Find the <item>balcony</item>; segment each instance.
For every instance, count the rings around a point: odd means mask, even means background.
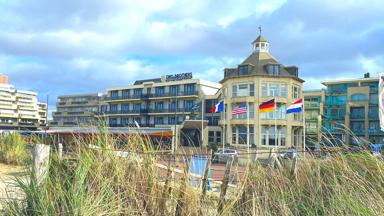
[[[173,97],[182,97],[191,96],[191,97],[195,96],[197,97],[199,92],[197,91],[188,91],[186,92],[179,92],[177,93],[167,92],[159,94],[151,94],[153,93],[147,94],[137,95],[121,96],[107,97],[106,99],[107,101],[124,100],[128,100],[147,99],[151,99]]]
[[[319,109],[320,107],[320,103],[304,103],[305,109],[312,109],[310,108],[314,109],[313,108]]]

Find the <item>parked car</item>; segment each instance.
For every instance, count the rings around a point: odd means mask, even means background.
[[[219,148],[214,154],[212,159],[212,163],[226,163],[228,159],[232,158],[233,156],[235,162],[236,161],[238,160],[238,152],[234,149],[226,148],[225,147],[224,152],[222,148]]]

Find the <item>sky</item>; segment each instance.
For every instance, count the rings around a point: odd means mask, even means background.
[[[252,51],[251,43],[259,34],[258,26],[262,27],[264,36],[269,40],[271,54],[284,65],[295,65],[299,67],[299,76],[305,80],[304,89],[315,89],[322,88],[320,81],[332,79],[351,78],[359,78],[369,71],[373,77],[384,70],[384,0],[256,0],[112,0],[68,0],[64,1],[44,0],[0,0],[0,73],[8,75],[12,84],[18,89],[29,90],[38,92],[40,100],[44,102],[47,94],[50,99],[50,107],[54,109],[57,96],[62,95],[82,93],[105,92],[108,87],[129,85],[138,79],[156,78],[162,75],[189,72],[193,73],[194,77],[217,82],[223,78],[223,68],[228,67],[237,67]]]

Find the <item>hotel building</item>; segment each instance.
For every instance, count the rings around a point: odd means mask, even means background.
[[[44,112],[46,115],[46,107],[44,111],[44,106],[40,106],[37,99],[37,93],[29,91],[19,90],[15,89],[14,86],[8,83],[8,77],[4,75],[0,75],[0,129],[5,130],[34,130],[41,129],[43,123],[41,120],[45,117]]]
[[[50,122],[50,126],[56,127],[57,126],[61,127],[84,126],[94,125],[97,121],[97,116],[100,111],[101,106],[103,98],[103,95],[99,93],[95,93],[93,94],[89,94],[67,95],[58,97],[58,101],[56,105],[56,112],[52,113],[53,120]]]
[[[144,80],[136,80],[134,84],[120,87],[109,88],[104,102],[108,104],[106,114],[110,127],[115,127],[136,126],[137,124],[142,127],[177,127],[185,136],[189,136],[195,143],[199,141],[201,126],[197,128],[188,128],[185,120],[201,119],[201,101],[216,94],[222,85],[198,79],[193,79],[192,73],[183,73],[185,74],[169,75],[160,78]],[[187,145],[187,139],[183,139],[180,135],[181,145]],[[204,145],[208,144],[205,138]],[[194,109],[198,104],[200,104],[198,108]],[[196,127],[200,124],[196,123]]]
[[[326,81],[321,83],[327,87],[326,91],[324,113],[325,113],[324,124],[324,128],[323,133],[331,138],[334,144],[342,143],[354,145],[360,143],[362,139],[374,143],[383,143],[384,132],[380,131],[378,97],[378,91],[379,77],[370,77],[368,72],[363,78],[357,79],[350,79]],[[351,131],[345,129],[347,128],[351,130]]]
[[[228,68],[224,69],[224,78],[220,82],[222,85],[222,98],[225,102],[225,121],[222,117],[219,123],[225,130],[225,144],[237,147],[247,147],[247,134],[249,125],[249,143],[254,147],[260,148],[271,147],[302,147],[303,129],[302,113],[286,115],[286,108],[297,100],[302,98],[302,85],[304,81],[298,77],[298,67],[294,66],[284,66],[275,59],[269,52],[269,43],[266,38],[260,35],[252,44],[253,50],[251,54],[240,64],[235,68]],[[271,99],[275,99],[277,106],[275,112],[265,113],[259,113],[258,105]],[[247,120],[247,114],[231,115],[233,109],[245,103],[249,111],[250,120]]]

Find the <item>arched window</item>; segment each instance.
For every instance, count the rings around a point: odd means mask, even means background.
[[[366,100],[366,95],[364,94],[354,94],[351,96],[351,100],[354,101],[362,101]]]

